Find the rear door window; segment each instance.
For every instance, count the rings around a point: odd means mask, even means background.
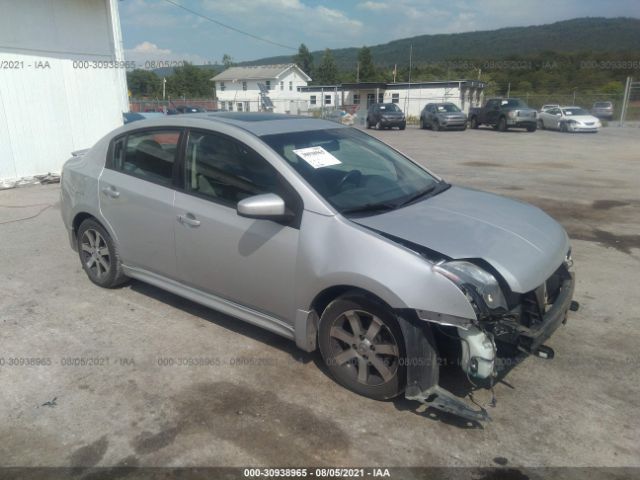
[[[124,150],[118,146],[118,141],[114,146],[114,168],[123,172],[154,183],[169,186],[173,184],[173,172],[179,148],[181,130],[175,129],[163,129],[161,130],[147,130],[131,133],[127,136]]]

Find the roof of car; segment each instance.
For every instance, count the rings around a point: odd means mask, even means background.
[[[170,126],[201,128],[211,128],[213,123],[223,123],[243,129],[257,136],[293,132],[343,128],[347,127],[335,122],[303,116],[257,112],[208,112],[183,115],[171,115],[161,119],[143,120],[135,122],[135,127]]]

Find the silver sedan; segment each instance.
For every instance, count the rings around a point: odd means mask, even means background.
[[[453,186],[392,148],[357,129],[322,120],[271,114],[229,112],[178,116],[135,122],[109,133],[88,151],[80,152],[65,163],[62,176],[62,216],[71,242],[89,279],[101,287],[113,288],[133,277],[291,339],[304,351],[319,350],[327,369],[339,384],[376,400],[404,396],[477,421],[488,417],[439,385],[439,367],[449,355],[475,383],[495,379],[498,353],[524,351],[548,357],[551,350],[542,344],[565,319],[571,306],[574,285],[568,236],[560,225],[536,207],[490,194]],[[449,350],[452,340],[459,348]]]
[[[593,133],[598,132],[602,125],[599,119],[580,107],[571,106],[567,107],[556,107],[540,112],[538,116],[538,128],[543,129],[554,129],[563,132],[591,132]]]

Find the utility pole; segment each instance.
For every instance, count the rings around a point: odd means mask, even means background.
[[[409,66],[409,71],[408,84],[407,95],[405,101],[405,110],[404,114],[408,116],[408,109],[410,105],[411,80],[412,68],[412,42],[410,45]]]
[[[623,102],[620,115],[619,126],[624,126],[625,116],[626,118],[626,112],[628,105],[632,83],[632,77],[628,76],[626,80],[625,90],[623,97]]]
[[[167,78],[163,77],[163,81],[162,90],[163,101],[165,100],[166,88],[166,79]]]
[[[511,84],[510,82],[508,83],[507,98],[510,98],[510,90]]]
[[[357,63],[357,68],[356,83],[359,83],[359,60]]]

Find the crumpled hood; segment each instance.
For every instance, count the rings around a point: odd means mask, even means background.
[[[585,123],[595,123],[599,121],[596,117],[589,115],[573,115],[571,116],[566,116],[565,119],[570,120],[574,120],[578,122]]]
[[[489,193],[454,186],[440,194],[400,209],[373,216],[353,219],[355,223],[422,246],[454,259],[484,259],[499,272],[514,292],[525,293],[538,287],[561,265],[569,248],[569,239],[563,227],[541,210],[534,206]]]

